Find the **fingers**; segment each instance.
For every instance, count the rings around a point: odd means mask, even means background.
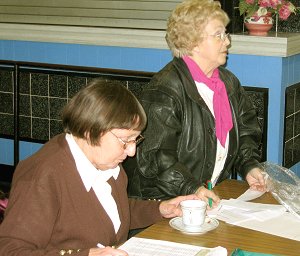
[[[166,218],[170,218],[178,216],[182,216],[182,210],[181,212],[180,202],[186,200],[200,200],[204,201],[208,204],[210,198],[212,201],[212,206],[213,208],[217,207],[220,201],[220,199],[214,192],[203,187],[201,187],[195,192],[197,193],[183,196],[179,196],[175,198],[168,200],[163,201],[160,203],[159,210],[162,216]]]
[[[264,185],[258,184],[260,183],[254,183],[256,184],[252,184],[250,187],[250,189],[259,191],[263,192],[266,191],[266,186]]]
[[[251,189],[261,191],[266,191],[266,182],[262,170],[258,168],[254,168],[246,175],[246,179]]]
[[[202,200],[208,203],[210,198],[211,200],[212,198],[212,206],[213,208],[217,207],[220,202],[220,198],[211,190],[209,190],[204,187],[200,187],[196,192],[197,197]]]
[[[193,194],[189,194],[191,195],[179,196],[168,200],[162,201],[159,207],[160,212],[162,216],[166,218],[170,218],[183,215],[182,214],[181,208],[179,203],[185,200],[194,200],[199,199],[197,195]]]
[[[199,199],[197,195],[195,194],[192,194],[183,196],[176,197],[180,200],[179,203],[182,201],[187,200],[192,200]]]
[[[262,174],[258,177],[259,181],[259,182],[261,186],[265,186],[266,184],[266,182],[264,177]]]
[[[89,252],[89,256],[128,256],[128,253],[124,251],[119,249],[115,249],[111,247],[107,246],[108,247],[100,248],[91,248]]]
[[[170,200],[166,201],[162,201],[159,207],[159,208],[161,215],[165,218],[169,218],[177,216],[181,216],[181,210],[179,205],[177,204],[173,204],[169,202]]]

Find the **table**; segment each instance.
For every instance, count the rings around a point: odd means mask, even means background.
[[[239,248],[248,251],[265,253],[290,256],[300,256],[300,242],[293,240],[280,237],[261,232],[248,229],[232,225],[221,221],[218,228],[205,234],[190,235],[182,233],[169,226],[169,220],[164,220],[149,227],[140,233],[136,235],[137,237],[164,240],[181,243],[189,244],[206,247],[212,247],[221,246],[227,248],[229,256],[236,248]],[[214,192],[224,199],[236,198],[248,189],[247,183],[243,181],[233,180],[225,180],[214,188]],[[273,197],[271,193],[266,193],[262,196],[252,201],[255,202],[262,203],[279,204]]]

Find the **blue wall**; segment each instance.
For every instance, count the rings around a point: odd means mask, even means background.
[[[0,59],[5,60],[25,61],[58,64],[72,65],[94,67],[134,70],[147,71],[157,71],[171,59],[171,53],[167,50],[120,47],[101,46],[81,45],[54,43],[42,43],[34,42],[2,40],[0,43]]]
[[[172,59],[171,52],[167,50],[121,47],[81,45],[70,44],[34,42],[3,40],[0,43],[0,59],[5,60],[36,62],[106,68],[146,71],[156,72]],[[300,81],[300,54],[288,58],[245,55],[229,54],[227,64],[227,68],[233,72],[240,80],[243,86],[248,86],[269,88],[269,99],[268,144],[267,159],[272,162],[281,164],[283,159],[283,133],[284,103],[285,88],[290,85]],[[0,163],[9,164],[13,164],[13,144],[10,140],[0,139]],[[40,148],[40,144],[20,142],[20,159],[24,159]],[[300,177],[300,163],[292,168]]]

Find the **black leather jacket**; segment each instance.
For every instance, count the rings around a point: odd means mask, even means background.
[[[215,164],[216,150],[215,119],[198,92],[193,79],[186,65],[182,59],[175,58],[152,78],[149,86],[144,89],[141,98],[142,104],[147,114],[148,120],[147,128],[143,133],[146,139],[137,148],[136,157],[127,160],[124,164],[129,180],[128,190],[129,196],[147,199],[164,199],[180,195],[194,193],[198,187],[211,178]],[[239,81],[231,72],[219,66],[220,77],[226,86],[231,107],[234,127],[230,132],[229,150],[225,165],[219,177],[219,182],[229,177],[234,167],[243,178],[253,168],[259,166],[260,154],[258,148],[261,138],[261,132],[257,120],[256,112]]]

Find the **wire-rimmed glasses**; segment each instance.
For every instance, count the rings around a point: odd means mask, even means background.
[[[110,130],[110,133],[114,135],[123,145],[124,150],[125,149],[130,145],[134,145],[136,146],[142,142],[145,138],[140,134],[135,140],[125,141],[120,138],[112,132]]]

